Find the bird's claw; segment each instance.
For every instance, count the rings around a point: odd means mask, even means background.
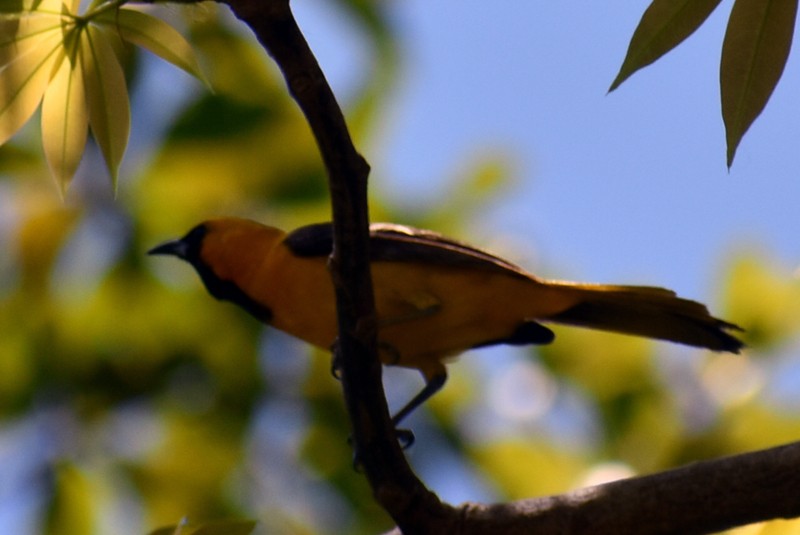
[[[415,440],[415,436],[413,432],[409,429],[395,429],[395,434],[401,449],[406,450],[414,444]]]
[[[341,358],[338,349],[338,344],[335,342],[332,348],[331,373],[334,378],[340,381],[342,376],[341,363]]]
[[[395,429],[395,436],[402,450],[406,450],[414,444],[415,440],[415,434],[409,429]],[[352,464],[354,470],[359,473],[363,472],[364,468],[362,457],[355,444],[352,435],[347,438],[348,443],[354,450]]]

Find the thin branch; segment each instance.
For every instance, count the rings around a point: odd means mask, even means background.
[[[353,438],[358,462],[363,466],[376,497],[398,523],[412,530],[426,524],[428,515],[441,516],[444,507],[435,496],[427,490],[410,469],[398,444],[390,419],[381,381],[381,366],[377,352],[377,327],[369,266],[367,190],[368,164],[354,147],[341,110],[325,77],[291,13],[288,0],[225,0],[236,16],[249,26],[280,68],[291,94],[305,115],[315,137],[328,173],[333,211],[334,247],[329,264],[336,291],[339,332],[335,357],[341,373],[347,407],[353,427]]]

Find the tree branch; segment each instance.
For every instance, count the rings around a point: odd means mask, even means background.
[[[427,515],[440,516],[445,507],[419,480],[410,469],[398,444],[390,419],[381,381],[381,367],[377,351],[377,329],[368,253],[369,225],[367,202],[367,181],[369,166],[353,145],[341,110],[325,77],[291,13],[288,0],[225,0],[237,17],[249,26],[280,68],[291,94],[303,112],[315,137],[328,173],[333,213],[334,247],[329,264],[336,292],[339,333],[334,357],[340,370],[347,407],[353,427],[353,437],[357,461],[363,466],[376,497],[398,524],[416,532],[428,522]]]
[[[634,533],[641,535],[680,535],[710,533],[759,521],[800,516],[800,441],[792,444],[749,453],[694,463],[672,470],[651,475],[621,480],[560,495],[492,505],[466,504],[460,507],[458,523],[448,525],[448,532],[469,535],[502,533],[508,535],[536,533],[551,535]]]

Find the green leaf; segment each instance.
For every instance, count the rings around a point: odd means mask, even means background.
[[[95,140],[100,147],[115,187],[118,170],[126,148],[130,127],[130,112],[127,90],[123,70],[107,37],[99,28],[90,25],[81,33],[80,54],[86,92],[90,126]]]
[[[142,47],[148,50],[192,75],[207,85],[209,85],[202,72],[192,47],[177,30],[162,20],[142,12],[124,8],[114,12],[108,10],[92,20],[97,23],[103,25],[114,31],[118,31],[122,39]]]
[[[621,83],[638,70],[650,64],[682,42],[701,25],[722,0],[654,0],[643,15],[630,41],[627,53],[619,72],[609,88],[609,92],[617,88]]]
[[[51,32],[41,35],[35,42],[31,41],[14,59],[4,65],[0,73],[0,144],[4,143],[18,131],[28,120],[38,107],[51,76],[54,62],[58,59],[61,37],[60,32]]]
[[[61,63],[45,93],[42,106],[42,138],[45,156],[51,171],[63,192],[73,177],[82,157],[87,137],[88,125],[88,115],[81,62],[73,52],[70,56],[63,53]]]
[[[731,166],[737,148],[744,134],[763,110],[782,74],[791,46],[797,9],[797,0],[737,0],[732,9],[723,44],[720,74],[722,113],[726,129],[727,153],[727,166]]]
[[[232,520],[230,521],[221,521],[192,526],[184,523],[174,526],[163,527],[149,533],[149,535],[248,535],[252,533],[256,526],[256,522],[249,520]]]

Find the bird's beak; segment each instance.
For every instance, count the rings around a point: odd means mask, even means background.
[[[170,255],[182,258],[186,258],[188,247],[186,242],[180,239],[162,243],[161,244],[151,249],[146,253],[149,255]]]

